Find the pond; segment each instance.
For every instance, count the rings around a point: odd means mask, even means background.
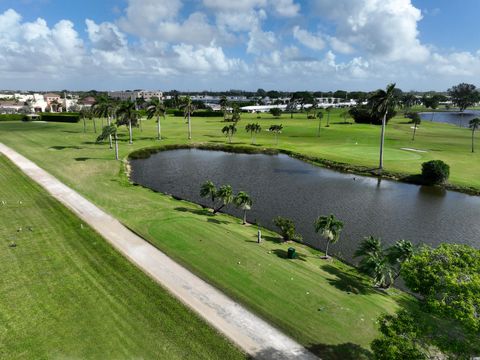
[[[346,223],[339,242],[330,248],[332,253],[352,262],[353,254],[362,238],[369,235],[380,236],[384,243],[390,244],[400,239],[406,239],[418,244],[424,243],[434,245],[446,242],[469,244],[476,247],[480,247],[480,198],[432,187],[420,186],[342,173],[312,165],[285,155],[250,155],[192,149],[183,149],[156,153],[149,158],[131,161],[132,172],[131,179],[136,183],[155,190],[208,206],[209,201],[198,196],[201,183],[211,179],[216,185],[231,184],[235,192],[243,190],[250,194],[254,202],[252,209],[248,214],[248,219],[252,222],[256,220],[263,226],[275,230],[272,219],[278,215],[293,219],[305,242],[322,250],[325,244],[314,231],[313,224],[317,216],[333,213]],[[238,216],[242,213],[230,205],[226,212]]]
[[[469,127],[469,121],[476,117],[480,117],[480,112],[472,110],[466,110],[463,112],[454,111],[438,112],[424,112],[419,114],[423,122],[424,121],[430,121],[443,123],[447,123],[462,127]]]

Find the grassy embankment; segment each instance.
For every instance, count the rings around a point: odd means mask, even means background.
[[[245,359],[244,355],[220,335],[119,254],[95,232],[81,223],[79,219],[25,176],[11,163],[0,155],[0,293],[0,359],[37,359],[60,358],[103,359],[162,358],[167,359]]]
[[[295,246],[301,255],[301,260],[289,261],[283,258],[289,244],[278,244],[276,234],[266,231],[268,241],[260,245],[255,243],[256,230],[252,228],[240,226],[238,219],[222,215],[213,218],[198,206],[138,187],[130,185],[122,171],[122,166],[113,160],[113,153],[104,145],[93,144],[95,137],[89,123],[89,133],[82,134],[82,124],[1,123],[0,136],[3,142],[13,147],[114,215],[168,254],[261,315],[325,358],[358,358],[367,351],[368,344],[377,334],[375,320],[380,313],[392,311],[412,301],[408,297],[394,290],[388,295],[372,290],[366,279],[358,275],[355,270],[336,261],[326,262],[318,259],[317,252],[307,247]],[[257,119],[255,115],[244,115],[234,139],[234,145],[248,145],[251,137],[242,129],[247,122],[258,121],[264,129],[274,123],[284,123],[284,132],[280,135],[279,148],[317,157],[373,168],[377,162],[379,128],[374,126],[341,124],[338,110],[332,116],[332,125],[328,128],[322,127],[320,138],[316,137],[317,121],[307,120],[304,115],[298,115],[291,121],[286,114],[277,120],[266,114]],[[416,142],[411,142],[411,125],[401,118],[392,121],[387,130],[386,166],[388,170],[412,174],[418,173],[421,162],[432,159],[442,159],[452,166],[452,182],[480,186],[480,168],[474,164],[478,156],[469,152],[470,132],[453,126],[424,122],[418,132]],[[225,138],[219,131],[224,124],[217,118],[193,118],[193,138],[194,142],[225,143]],[[133,150],[155,145],[155,123],[145,120],[142,133],[136,128],[134,145],[128,146],[126,133],[123,128],[120,150],[123,157]],[[169,117],[163,123],[164,144],[186,143],[186,126],[183,119]],[[263,131],[257,138],[258,147],[275,147],[273,135]],[[402,146],[428,151],[424,153],[401,150]],[[343,239],[340,241],[357,241],[360,239]]]

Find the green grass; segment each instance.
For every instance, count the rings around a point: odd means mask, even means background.
[[[246,357],[226,340],[115,251],[97,234],[85,225],[69,211],[26,177],[4,157],[0,156],[0,202],[0,234],[0,359],[37,359],[60,358],[103,359],[161,358],[166,359],[241,359]]]
[[[392,312],[400,306],[409,306],[413,300],[394,289],[389,295],[371,290],[368,282],[353,269],[336,261],[328,262],[319,259],[317,251],[296,244],[303,260],[290,261],[282,258],[288,245],[276,243],[276,234],[265,231],[270,240],[260,245],[255,243],[256,232],[254,228],[241,226],[238,219],[223,215],[212,217],[198,206],[129,184],[120,163],[113,160],[113,154],[106,144],[95,144],[91,123],[87,134],[82,133],[82,124],[0,123],[0,136],[3,142],[13,147],[131,227],[159,248],[262,316],[326,359],[357,359],[368,351],[368,345],[377,334],[375,319],[383,312]],[[281,123],[285,126],[279,142],[280,149],[352,164],[374,167],[377,163],[380,128],[375,126],[340,124],[339,111],[334,111],[330,128],[322,127],[321,136],[316,138],[317,121],[307,120],[302,113],[290,121],[288,114],[274,120],[269,114],[262,114],[259,120],[256,115],[244,115],[234,138],[234,145],[250,145],[250,137],[243,129],[247,122],[258,121],[264,129],[274,123]],[[406,119],[397,118],[390,123],[387,130],[386,149],[386,170],[415,174],[423,161],[440,158],[451,165],[452,181],[460,185],[472,185],[480,187],[480,168],[476,163],[479,155],[470,153],[470,130],[442,124],[423,122],[414,143],[410,140],[412,131]],[[225,138],[220,131],[224,124],[217,118],[193,118],[193,142],[225,143]],[[123,158],[133,150],[161,143],[155,140],[155,125],[153,121],[145,121],[142,132],[135,128],[134,145],[127,145],[127,133],[122,129],[120,149]],[[161,144],[175,144],[186,143],[186,126],[183,119],[168,117],[162,124],[164,139]],[[263,131],[256,139],[261,149],[275,147],[274,136]],[[404,146],[428,151],[423,153],[400,150]]]

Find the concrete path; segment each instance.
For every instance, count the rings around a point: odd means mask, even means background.
[[[247,353],[258,359],[318,359],[314,355],[297,343],[186,269],[178,264],[146,241],[129,230],[117,220],[102,210],[29,160],[0,142],[0,153],[4,154],[26,174],[93,228],[117,249],[122,254],[204,319]]]

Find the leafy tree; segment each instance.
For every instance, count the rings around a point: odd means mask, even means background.
[[[382,126],[380,144],[379,170],[382,172],[383,168],[384,146],[385,132],[387,120],[387,116],[389,112],[395,112],[395,107],[398,101],[397,97],[395,95],[395,85],[397,84],[392,83],[387,86],[386,90],[378,90],[371,96],[372,108],[372,112],[383,116],[382,121]]]
[[[212,208],[214,208],[217,192],[217,191],[216,187],[212,181],[208,180],[201,185],[200,194],[201,197],[210,197],[212,204]]]
[[[236,124],[241,120],[241,112],[239,107],[238,104],[233,104],[232,107],[232,116],[231,120]]]
[[[297,106],[298,104],[297,100],[292,97],[289,101],[286,108],[286,111],[290,112],[291,118],[292,120],[293,118],[293,113],[297,110]]]
[[[472,132],[472,146],[471,150],[473,154],[474,151],[474,140],[475,132],[480,126],[480,118],[473,118],[469,123],[469,127],[471,128]]]
[[[281,109],[279,108],[272,108],[271,107],[270,112],[274,117],[279,118],[281,115]]]
[[[328,216],[321,216],[317,218],[314,224],[316,234],[320,232],[321,236],[327,241],[325,252],[325,257],[328,258],[328,249],[330,244],[335,244],[339,240],[340,234],[342,230],[344,225],[342,221],[338,220],[332,213]]]
[[[219,103],[221,107],[221,111],[223,112],[224,121],[227,121],[227,112],[228,106],[229,104],[226,96],[222,96]]]
[[[235,197],[233,201],[234,203],[237,207],[242,209],[244,213],[243,216],[243,225],[247,224],[246,215],[248,210],[250,210],[253,203],[252,199],[251,198],[246,192],[242,191],[240,191]]]
[[[480,250],[466,245],[452,244],[443,244],[436,248],[424,247],[407,262],[403,265],[401,273],[407,287],[422,296],[424,302],[429,310],[446,317],[456,319],[468,328],[480,335]]]
[[[278,134],[280,134],[282,132],[283,126],[282,124],[278,125],[277,125],[274,124],[269,127],[269,131],[274,133],[275,137],[276,146],[277,144],[278,146]]]
[[[222,133],[229,139],[229,143],[231,143],[233,135],[236,133],[237,129],[235,124],[230,124],[232,125],[225,125],[222,129]]]
[[[324,115],[323,116],[323,112],[319,111],[317,114],[317,119],[318,117],[319,121],[317,132],[317,137],[321,136],[320,135],[321,125],[322,119]]]
[[[261,126],[257,123],[250,123],[246,125],[245,130],[251,134],[251,140],[252,144],[255,144],[256,140],[256,134],[260,132],[261,132]]]
[[[349,111],[350,110],[346,110],[342,112],[341,116],[343,117],[344,121],[345,124],[350,123],[346,120],[349,119],[352,117]]]
[[[183,98],[181,102],[180,109],[183,109],[184,113],[184,118],[187,119],[188,129],[188,138],[190,141],[192,137],[191,134],[191,118],[192,114],[195,109],[195,105],[192,102],[191,96],[187,96]]]
[[[455,86],[454,86],[448,90],[448,93],[451,98],[452,102],[463,112],[468,107],[472,106],[480,100],[480,95],[474,84],[461,83]]]
[[[279,217],[274,218],[273,221],[276,227],[277,226],[280,230],[280,232],[284,241],[288,241],[293,240],[301,241],[301,236],[297,234],[296,233],[296,228],[294,223],[293,220],[286,218],[278,216]]]
[[[422,177],[424,182],[431,185],[441,184],[447,181],[450,173],[450,166],[441,160],[431,160],[422,164]]]
[[[404,94],[401,98],[401,104],[404,109],[408,112],[412,106],[416,104],[417,103],[417,99],[415,95],[411,94]]]
[[[440,101],[444,100],[444,97],[440,95],[436,94],[431,96],[424,95],[422,98],[422,103],[423,103],[425,107],[430,108],[432,109],[432,113],[431,120],[432,122],[434,119],[435,111],[438,107],[440,103]]]
[[[416,131],[418,126],[421,122],[421,118],[419,114],[415,112],[411,114],[410,115],[411,123],[413,123],[414,124],[412,140],[413,142],[415,139]]]
[[[160,119],[162,116],[164,120],[165,119],[166,109],[165,105],[160,99],[156,98],[152,98],[150,102],[148,104],[146,110],[148,120],[149,119],[153,119],[151,118],[156,117],[157,127],[157,139],[161,141],[161,124]]]
[[[123,125],[128,126],[129,134],[129,144],[133,144],[133,139],[132,126],[138,124],[138,113],[136,110],[136,104],[131,101],[126,101],[121,103],[117,111],[118,118],[117,119],[117,125]]]
[[[111,124],[104,127],[101,134],[97,137],[96,141],[97,143],[113,137],[115,145],[115,160],[119,160],[118,142],[117,131],[117,127],[115,124]]]
[[[213,214],[215,214],[223,208],[229,204],[232,203],[234,197],[232,187],[229,185],[222,185],[218,190],[216,194],[216,198],[220,200],[221,203],[220,206],[214,209]]]

